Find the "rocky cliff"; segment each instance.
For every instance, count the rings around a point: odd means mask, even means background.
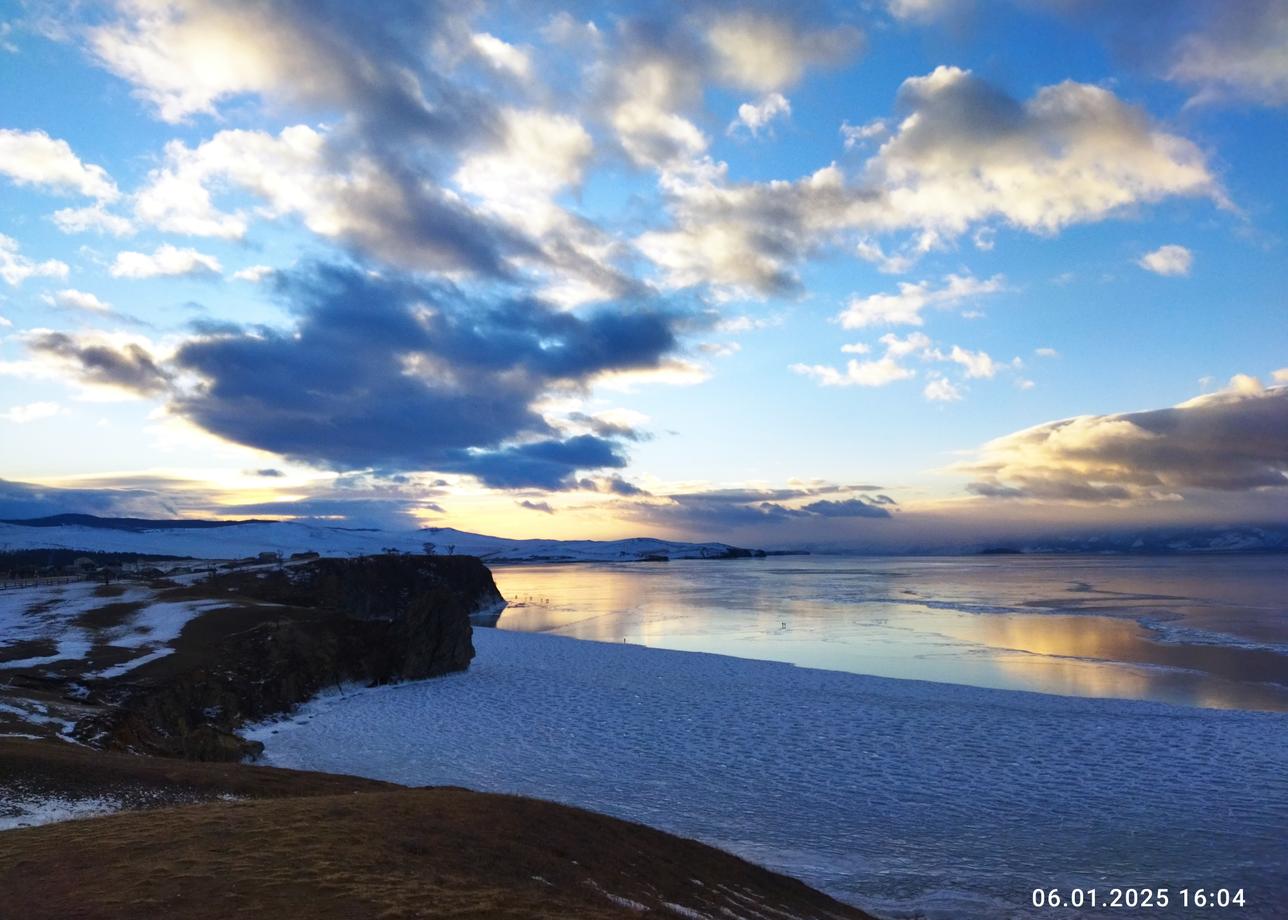
[[[89,689],[105,704],[102,712],[78,722],[73,735],[95,747],[201,760],[237,760],[256,753],[259,746],[235,734],[241,725],[285,712],[325,689],[356,682],[370,685],[431,677],[466,669],[474,655],[470,614],[504,604],[487,568],[474,557],[435,557],[392,554],[354,559],[324,559],[259,571],[226,573],[172,594],[190,598],[216,598],[229,603],[188,622],[170,655],[130,671],[127,679],[90,682]]]

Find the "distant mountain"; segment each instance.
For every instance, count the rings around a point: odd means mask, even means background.
[[[761,550],[746,549],[722,543],[690,543],[649,538],[603,541],[577,540],[510,539],[438,527],[404,531],[360,530],[301,523],[256,520],[228,522],[191,520],[151,520],[131,518],[103,518],[80,514],[0,522],[0,552],[49,548],[120,553],[158,554],[215,559],[245,558],[264,552],[295,553],[311,551],[328,556],[359,556],[391,551],[476,556],[491,562],[623,562],[702,558],[723,559],[765,555]]]

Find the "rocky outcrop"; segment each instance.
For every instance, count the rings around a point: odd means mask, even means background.
[[[104,713],[81,721],[74,731],[78,738],[97,747],[200,760],[238,760],[258,752],[258,744],[237,736],[240,725],[286,712],[325,689],[355,682],[372,685],[431,677],[466,669],[474,655],[470,615],[504,603],[487,568],[476,558],[391,555],[353,559],[321,559],[266,571],[225,573],[181,592],[184,597],[229,598],[229,606],[209,612],[187,624],[171,655],[129,672],[129,680],[104,681],[89,688],[108,704]]]

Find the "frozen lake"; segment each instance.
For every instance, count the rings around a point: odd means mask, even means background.
[[[1226,556],[1153,557],[1087,556],[861,557],[809,556],[738,560],[493,567],[498,588],[511,603],[498,622],[499,628],[678,650],[703,651],[864,674],[1076,696],[1151,700],[1191,706],[1288,711],[1288,556]]]
[[[799,878],[885,917],[929,917],[933,920],[1111,916],[1136,919],[1211,916],[1280,920],[1288,910],[1288,715],[1176,707],[1153,703],[1082,699],[873,677],[766,662],[493,630],[475,630],[478,656],[468,672],[417,683],[345,691],[306,705],[288,721],[258,728],[270,765],[361,774],[411,784],[456,785],[549,798],[641,822],[716,845]],[[1170,909],[1033,910],[1032,890],[1075,887],[1099,890],[1130,886],[1170,889]],[[1204,912],[1178,908],[1181,888],[1244,889],[1246,908]]]

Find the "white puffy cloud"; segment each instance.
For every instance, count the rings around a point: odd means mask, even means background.
[[[991,379],[1006,367],[1019,367],[1018,363],[1011,365],[1000,364],[984,351],[972,351],[955,344],[947,351],[937,347],[931,338],[918,330],[901,337],[889,332],[877,340],[884,350],[880,357],[862,360],[852,358],[841,369],[828,365],[793,364],[789,370],[813,379],[823,386],[880,386],[917,376],[917,371],[905,363],[910,359],[915,359],[924,365],[960,365],[963,377]],[[965,390],[940,370],[932,369],[927,372],[927,381],[922,393],[928,400],[945,402],[961,400]],[[872,352],[872,346],[861,342],[842,345],[842,353],[866,355]]]
[[[988,442],[974,459],[954,469],[975,478],[970,490],[984,496],[1082,501],[1173,500],[1202,490],[1239,491],[1288,488],[1288,386],[1264,387],[1258,379],[1240,374],[1224,391],[1199,397],[1167,409],[1073,418],[1043,424]]]
[[[217,258],[187,247],[182,248],[169,244],[162,244],[151,254],[134,251],[120,251],[108,271],[114,277],[133,279],[144,279],[156,277],[218,277],[221,272],[221,266]]]
[[[893,226],[912,224],[958,235],[978,221],[996,217],[1033,232],[1051,233],[1071,224],[1101,219],[1131,205],[1177,195],[1204,196],[1225,200],[1198,147],[1188,140],[1154,127],[1143,113],[1101,87],[1069,81],[1041,88],[1031,99],[1021,103],[965,70],[941,66],[927,76],[907,79],[899,91],[899,102],[909,113],[866,168],[869,181],[884,189],[889,199],[885,220]]]
[[[120,4],[122,19],[96,27],[91,34],[91,46],[102,63],[116,74],[135,84],[140,95],[155,106],[162,119],[176,123],[196,113],[213,113],[215,102],[233,95],[264,90],[283,82],[287,74],[283,65],[289,36],[282,35],[266,10],[195,2],[163,2],[159,0],[129,0]]]
[[[331,146],[328,131],[295,124],[276,134],[247,130],[223,130],[193,149],[178,141],[167,144],[165,161],[134,199],[138,218],[163,230],[190,235],[237,239],[244,236],[253,218],[272,219],[297,216],[311,232],[366,250],[396,264],[412,268],[497,270],[497,227],[471,210],[457,194],[371,155]],[[256,210],[221,210],[211,191],[230,187],[253,195],[263,203]]]
[[[43,131],[24,132],[12,129],[0,129],[0,173],[20,185],[29,185],[63,193],[75,193],[103,201],[111,201],[118,197],[119,191],[107,172],[101,166],[83,163],[65,140],[53,138]]]
[[[550,200],[556,193],[579,182],[593,149],[592,137],[574,117],[537,110],[503,109],[497,132],[500,140],[480,150],[467,152],[454,176],[455,184],[465,192],[482,200],[491,208],[504,214],[508,220],[539,236],[555,218],[556,209]]]
[[[812,27],[792,17],[745,11],[711,13],[700,10],[664,25],[623,24],[612,60],[601,59],[608,88],[604,116],[630,160],[639,166],[668,171],[684,168],[706,152],[709,140],[695,121],[706,89],[711,83],[761,93],[761,101],[742,106],[738,123],[753,132],[789,110],[781,91],[797,82],[809,68],[839,65],[850,58],[862,44],[862,32],[846,24]]]
[[[55,223],[64,233],[80,233],[88,231],[95,231],[117,236],[127,236],[135,231],[134,223],[128,218],[108,212],[101,202],[96,204],[78,208],[65,208],[57,210],[52,216]]]
[[[719,15],[709,26],[706,37],[714,58],[714,70],[717,78],[730,85],[767,94],[789,87],[798,81],[808,67],[835,65],[848,59],[862,47],[863,34],[853,26],[839,25],[816,29],[805,28],[788,19],[746,12]]]
[[[948,355],[948,359],[962,366],[968,378],[991,378],[995,376],[998,370],[998,364],[986,353],[982,351],[973,352],[954,344]]]
[[[43,277],[66,278],[69,272],[69,266],[62,261],[52,259],[39,262],[34,262],[21,255],[18,242],[10,237],[0,233],[0,278],[13,287],[31,277]]]
[[[941,375],[932,375],[923,389],[923,395],[928,401],[937,402],[949,402],[960,401],[963,397],[962,390],[948,378]]]
[[[40,401],[13,407],[0,413],[0,419],[14,424],[25,424],[54,416],[60,413],[62,408],[58,403],[46,401]]]
[[[430,65],[471,44],[466,24],[472,4],[403,3],[374,15],[360,5],[338,4],[321,11],[313,3],[291,0],[269,3],[229,3],[222,0],[115,0],[116,15],[89,29],[90,51],[104,67],[133,84],[137,93],[167,122],[182,122],[197,114],[217,114],[220,103],[251,93],[271,102],[303,103],[321,108],[343,107],[386,122],[417,123],[429,132],[437,129],[436,116],[442,116],[429,92],[438,83]]]
[[[683,175],[670,175],[664,185],[671,199],[676,225],[673,229],[649,231],[636,240],[641,251],[662,268],[668,284],[677,288],[705,283],[762,293],[789,292],[798,287],[794,266],[844,227],[861,224],[876,205],[876,194],[858,193],[846,186],[841,170],[833,163],[796,182],[777,180],[764,183],[732,184],[726,181],[726,166],[709,162]]]
[[[517,78],[526,78],[531,75],[532,67],[531,57],[526,51],[504,41],[489,33],[476,33],[471,36],[472,48],[494,69]]]
[[[843,371],[827,365],[792,364],[790,368],[793,372],[811,377],[824,386],[856,386],[877,387],[915,376],[915,371],[900,365],[894,356],[887,354],[880,358],[864,361],[853,359],[848,361]]]
[[[839,130],[844,140],[844,146],[846,150],[853,150],[888,134],[890,129],[889,125],[885,119],[876,119],[870,122],[859,125],[852,125],[847,121],[843,122]]]
[[[588,220],[575,215],[556,200],[560,193],[578,186],[594,151],[593,138],[578,120],[570,116],[537,109],[506,108],[499,111],[499,125],[488,143],[466,150],[452,182],[487,215],[520,233],[535,246],[535,253],[516,255],[513,261],[528,268],[538,277],[542,297],[568,307],[621,295],[635,284],[614,266],[622,250],[621,244]]]
[[[850,176],[834,163],[796,181],[730,183],[725,165],[701,161],[663,175],[674,227],[641,235],[640,249],[659,266],[672,286],[704,284],[766,294],[790,292],[796,285],[795,265],[820,249],[851,238],[859,255],[890,271],[906,270],[918,255],[999,219],[1034,233],[1051,234],[1071,224],[1106,219],[1134,206],[1174,196],[1205,196],[1224,206],[1226,199],[1196,144],[1153,125],[1145,114],[1100,87],[1071,82],[1044,87],[1023,103],[964,70],[941,66],[929,75],[905,80],[897,102],[906,113],[874,155]],[[891,256],[871,237],[892,232],[913,236]]]
[[[224,212],[215,205],[210,188],[231,185],[258,195],[267,202],[261,216],[272,217],[294,212],[303,215],[307,224],[317,232],[334,231],[338,220],[328,214],[327,192],[338,195],[343,178],[328,173],[324,134],[304,125],[295,125],[275,135],[260,131],[232,130],[219,132],[193,149],[178,140],[166,144],[164,165],[151,173],[147,184],[135,195],[135,212],[139,219],[163,231],[187,235],[234,239],[244,237],[251,218],[245,212]]]
[[[1157,274],[1165,276],[1188,276],[1192,265],[1193,253],[1182,245],[1169,244],[1161,247],[1142,256],[1137,263],[1140,267]]]
[[[852,298],[837,318],[844,328],[859,328],[881,324],[923,325],[922,311],[929,307],[948,309],[960,306],[977,297],[994,294],[1005,290],[1005,280],[1000,274],[988,279],[978,279],[970,275],[949,274],[938,289],[929,281],[900,283],[895,294],[884,293]]]
[[[692,108],[701,97],[701,74],[691,62],[652,48],[628,58],[616,73],[615,101],[608,115],[609,122],[627,155],[636,165],[661,168],[687,161],[702,154],[707,148],[707,138],[695,124],[679,112]]]
[[[92,293],[69,288],[42,295],[42,300],[51,305],[66,308],[95,313],[107,313],[111,311],[111,306]]]
[[[740,128],[745,129],[754,137],[764,128],[777,118],[790,116],[791,110],[790,102],[781,94],[776,92],[767,95],[754,103],[742,103],[738,109],[738,116],[727,128],[728,133],[733,134]]]
[[[267,277],[273,274],[274,270],[272,266],[260,264],[256,264],[236,271],[231,275],[233,279],[254,283],[258,283]]]

